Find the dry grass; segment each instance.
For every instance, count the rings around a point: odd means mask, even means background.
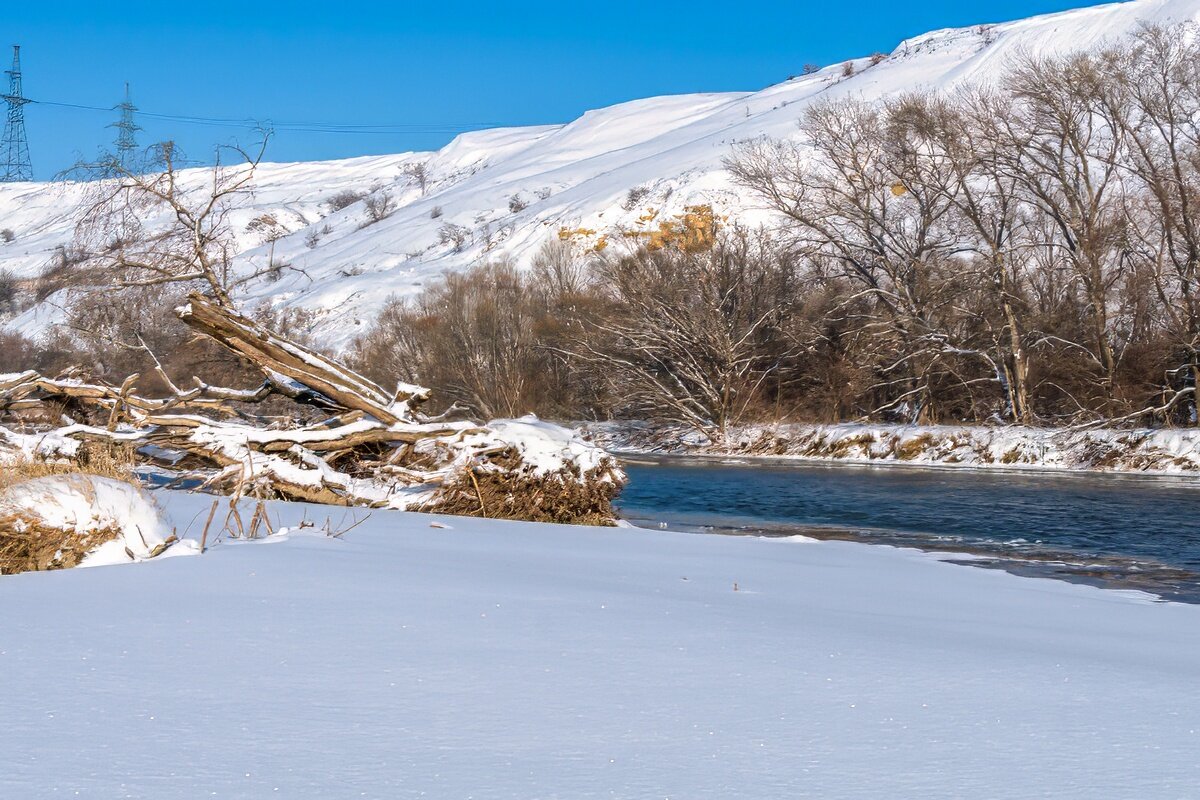
[[[835,458],[844,458],[850,455],[853,450],[858,449],[864,454],[869,454],[869,447],[876,441],[873,433],[866,432],[853,436],[838,440],[834,442],[828,456]]]
[[[503,467],[498,471],[471,470],[443,487],[432,504],[424,510],[434,513],[490,518],[600,526],[611,526],[615,517],[611,504],[618,491],[616,484],[601,477],[608,470],[604,466],[580,479],[572,475],[550,475],[536,477],[522,474],[505,461],[520,458],[514,454],[507,459],[503,456],[492,459]]]
[[[67,474],[85,474],[127,481],[131,481],[135,460],[131,451],[127,448],[105,443],[86,442],[81,444],[75,461],[46,461],[37,459],[21,458],[0,464],[0,492],[12,485],[35,478]]]
[[[909,461],[913,460],[923,453],[934,441],[934,437],[928,433],[923,433],[915,437],[906,441],[898,441],[894,448],[894,453],[899,460]]]
[[[0,575],[69,568],[75,566],[90,552],[100,545],[117,538],[121,533],[117,526],[79,531],[43,525],[35,518],[17,514],[0,515]]]
[[[119,536],[121,531],[116,527],[79,531],[46,526],[37,517],[4,507],[4,493],[6,489],[29,480],[57,475],[82,474],[132,481],[133,456],[128,449],[105,444],[87,444],[81,446],[76,461],[51,462],[22,459],[0,465],[0,575],[75,567],[84,556],[98,546]]]

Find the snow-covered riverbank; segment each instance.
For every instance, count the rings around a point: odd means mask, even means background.
[[[526,798],[1013,797],[1184,797],[1195,791],[1200,744],[1200,607],[1150,602],[1147,597],[946,564],[920,552],[854,544],[571,527],[377,512],[341,539],[295,534],[245,544],[221,543],[200,557],[0,578],[0,720],[0,797],[263,798]],[[162,492],[166,513],[182,535],[197,536],[211,497]],[[282,526],[344,515],[341,509],[273,503],[270,514]]]
[[[714,442],[689,427],[636,422],[585,423],[579,427],[606,449],[627,453],[760,457],[802,460],[998,468],[1032,470],[1137,472],[1155,474],[1200,474],[1200,429],[1065,429],[1021,427],[937,426],[858,424],[756,424],[731,428],[723,442]]]

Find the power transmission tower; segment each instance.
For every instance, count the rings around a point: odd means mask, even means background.
[[[9,92],[0,96],[7,105],[7,112],[3,140],[0,152],[0,182],[33,181],[33,174],[24,121],[23,106],[30,101],[22,95],[22,79],[19,53],[20,45],[13,45],[13,66],[6,73],[9,77]]]
[[[118,132],[115,142],[116,158],[120,167],[127,171],[132,169],[137,150],[135,133],[142,129],[134,123],[134,114],[137,110],[131,100],[129,82],[125,83],[125,100],[114,108],[120,112],[119,121],[109,126],[116,128]]]

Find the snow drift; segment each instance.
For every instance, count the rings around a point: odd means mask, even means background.
[[[0,492],[0,573],[7,573],[111,564],[143,560],[159,556],[176,540],[156,501],[140,488],[124,481],[84,474],[65,474],[19,482]]]
[[[139,567],[0,579],[0,672],[11,691],[0,692],[0,796],[14,798],[313,798],[686,798],[690,800],[920,798],[1194,798],[1200,713],[1200,608],[1120,592],[949,564],[917,551],[860,544],[541,525],[379,511],[337,540],[301,526],[330,512],[292,503],[270,503],[270,518],[295,532],[251,542],[218,542],[203,558],[159,559]],[[162,503],[183,537],[197,535],[212,498],[168,491]]]

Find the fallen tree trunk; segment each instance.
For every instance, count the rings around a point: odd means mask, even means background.
[[[274,334],[251,320],[197,294],[188,295],[188,303],[177,310],[181,320],[190,327],[212,338],[257,366],[280,391],[287,392],[291,387],[278,380],[280,375],[319,395],[316,404],[331,407],[360,410],[385,423],[399,422],[429,397],[429,391],[423,387],[401,386],[390,398],[381,387],[349,369],[305,347]]]
[[[73,374],[51,379],[31,371],[0,377],[0,460],[18,453],[25,457],[76,458],[80,443],[97,442],[131,448],[139,458],[215,490],[343,505],[359,505],[591,523],[612,518],[610,502],[625,480],[616,463],[598,448],[569,431],[530,418],[487,425],[425,417],[418,409],[430,396],[426,388],[404,384],[390,393],[357,373],[195,293],[177,313],[187,325],[249,361],[264,374],[265,382],[251,391],[212,386],[195,377],[193,389],[177,388],[159,364],[158,373],[173,394],[152,399],[135,393],[136,374],[118,386],[86,381]],[[334,413],[315,423],[267,421],[245,410],[277,394]],[[467,485],[479,496],[478,507],[463,495]],[[481,483],[488,488],[488,503],[478,489]]]

